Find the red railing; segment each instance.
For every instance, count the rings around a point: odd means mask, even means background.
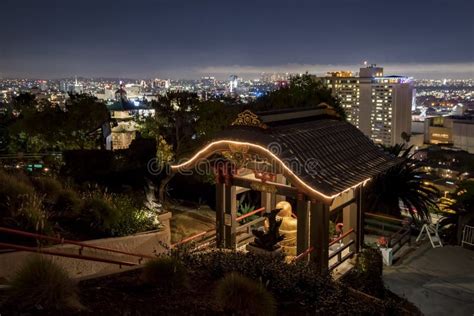
[[[258,213],[264,212],[265,211],[265,207],[262,207],[260,208],[240,216],[236,218],[236,221],[239,222],[246,218],[247,218]]]
[[[329,243],[329,246],[331,246],[335,244],[346,237],[350,234],[354,232],[354,229],[350,228],[352,229],[350,229],[345,233],[344,233],[340,236],[333,240]]]
[[[300,254],[293,259],[294,261],[298,261],[310,254],[310,253],[314,251],[314,247],[310,246],[312,247],[310,247]]]
[[[314,247],[311,246],[303,252],[294,258],[293,261],[298,261],[304,258],[314,251]],[[330,242],[328,246],[330,247],[331,246],[337,243],[341,240],[345,238],[349,235],[354,232],[354,229],[351,228],[351,229],[347,231],[347,232],[335,239]]]
[[[71,254],[62,252],[58,252],[40,248],[35,248],[6,243],[0,243],[0,247],[3,248],[14,249],[19,251],[23,251],[32,252],[51,255],[70,258],[77,259],[106,263],[112,264],[116,264],[120,266],[135,266],[139,264],[131,262],[101,258],[100,258],[78,254]]]
[[[171,245],[171,249],[178,246],[195,240],[205,236],[210,233],[214,231],[215,231],[215,229],[211,229],[211,230],[200,232],[198,233],[185,238],[180,241],[175,243]],[[251,216],[262,212],[265,211],[265,207],[261,207],[241,216],[237,217],[236,220],[238,222],[242,221],[242,220]]]
[[[39,234],[22,231],[3,227],[0,227],[0,232],[31,238],[37,239],[46,240],[57,242],[60,244],[68,244],[80,246],[79,251],[79,255],[82,255],[82,249],[87,248],[93,249],[126,255],[140,258],[139,262],[140,264],[143,258],[148,258],[150,259],[155,257],[149,255],[132,253],[118,250],[109,248],[91,245],[81,242],[55,237]]]
[[[201,232],[191,236],[185,238],[178,242],[171,245],[171,248],[184,244],[197,239],[206,235],[209,233],[214,231],[215,233],[215,229],[209,229],[211,230]]]

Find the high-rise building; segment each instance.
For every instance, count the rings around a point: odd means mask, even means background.
[[[80,82],[79,84],[78,80],[76,76],[75,81],[75,82],[72,88],[72,90],[71,92],[75,94],[82,94],[84,91],[83,86]]]
[[[353,76],[351,72],[341,71],[328,73],[324,80],[334,95],[340,98],[341,104],[345,109],[348,116],[348,120],[376,143],[387,145],[392,145],[405,142],[402,134],[410,135],[411,130],[411,111],[413,99],[413,86],[412,82],[409,78],[402,76],[384,76],[383,68],[375,65],[371,65],[360,68],[359,76]]]

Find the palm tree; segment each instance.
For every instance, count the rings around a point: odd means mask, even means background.
[[[403,208],[409,212],[414,221],[418,225],[430,220],[430,209],[437,209],[438,208],[436,203],[439,197],[439,191],[432,185],[423,180],[424,173],[418,170],[420,166],[416,161],[412,160],[408,154],[409,150],[399,146],[393,148],[389,148],[392,153],[399,156],[404,160],[401,163],[391,168],[384,173],[376,177],[369,183],[366,198],[367,211],[383,213],[394,216],[401,217]]]

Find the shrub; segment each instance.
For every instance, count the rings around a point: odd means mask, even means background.
[[[46,234],[52,233],[52,229],[48,221],[47,212],[43,209],[42,199],[35,194],[31,194],[28,198],[20,207],[16,216],[15,221],[17,222],[17,226],[21,227],[20,229],[29,231],[40,232]]]
[[[61,183],[57,180],[51,177],[37,177],[32,179],[32,181],[38,193],[44,195],[45,199],[48,203],[55,203],[58,196],[62,191],[63,187]]]
[[[58,215],[66,217],[75,217],[80,212],[82,205],[82,201],[80,197],[77,192],[71,189],[64,189],[59,192],[57,196],[54,204],[52,207],[53,211]]]
[[[3,217],[15,216],[18,209],[27,201],[30,196],[34,194],[34,189],[31,184],[26,180],[28,179],[20,176],[22,175],[12,175],[2,171],[0,171],[0,216]]]
[[[344,283],[353,288],[373,296],[383,299],[385,294],[385,289],[382,276],[383,272],[383,261],[381,253],[378,248],[365,248],[358,254],[354,268],[343,278]]]
[[[216,290],[216,301],[227,313],[235,315],[275,315],[276,311],[276,302],[273,296],[263,285],[237,273],[230,273],[220,280],[218,282]]]
[[[89,224],[90,228],[100,233],[104,234],[108,234],[110,230],[120,219],[120,215],[116,208],[108,200],[97,197],[93,197],[86,200],[83,205],[81,212],[81,219],[85,224]]]
[[[186,286],[187,280],[187,271],[184,265],[178,260],[176,258],[163,256],[151,260],[146,263],[143,269],[142,279],[147,284],[158,286],[160,288],[170,290],[178,289]]]
[[[22,311],[34,309],[40,307],[46,310],[56,310],[77,309],[81,307],[78,297],[76,286],[63,269],[48,259],[38,256],[30,258],[20,269],[11,282],[11,291],[8,300],[9,305],[15,305]]]
[[[150,230],[157,228],[157,226],[154,221],[153,211],[148,210],[144,208],[130,197],[125,195],[113,195],[113,204],[119,214],[119,218],[111,228],[111,234],[114,236],[124,236],[137,233],[138,232]]]
[[[296,263],[286,263],[283,257],[274,257],[249,253],[245,253],[233,251],[217,250],[201,253],[195,253],[183,251],[179,248],[172,251],[173,255],[178,257],[183,261],[186,266],[190,266],[199,271],[208,271],[212,278],[219,279],[228,274],[234,272],[238,273],[253,280],[260,280],[275,296],[280,301],[293,301],[298,302],[307,306],[313,306],[318,305],[321,293],[328,293],[335,290],[334,283],[329,280],[330,276],[321,276],[315,267],[302,262]]]

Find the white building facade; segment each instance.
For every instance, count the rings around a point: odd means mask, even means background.
[[[401,76],[384,76],[383,68],[372,65],[360,69],[359,76],[353,76],[352,73],[344,71],[328,73],[328,76],[324,78],[325,82],[332,91],[333,95],[339,97],[341,101],[341,105],[345,108],[348,116],[348,121],[360,129],[364,134],[372,139],[376,143],[387,145],[392,145],[405,142],[401,134],[406,133],[408,136],[411,132],[411,112],[414,90],[412,82],[409,78]]]

